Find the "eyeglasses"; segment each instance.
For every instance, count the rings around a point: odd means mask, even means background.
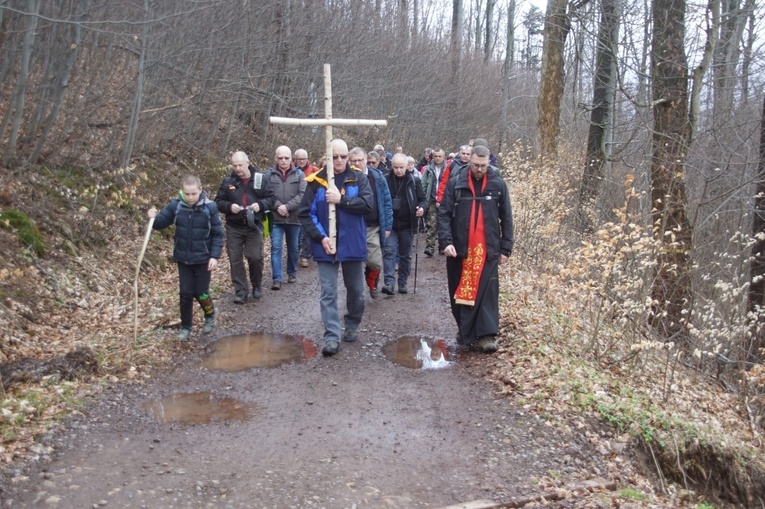
[[[292,158],[289,156],[282,156],[275,159],[280,160],[289,160]]]
[[[333,160],[338,160],[342,159],[343,160],[348,158],[348,154],[340,155],[342,154],[337,154],[333,155]]]

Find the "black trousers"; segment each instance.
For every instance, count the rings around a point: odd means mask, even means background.
[[[178,263],[181,324],[181,328],[192,329],[193,311],[193,303],[195,299],[209,293],[212,272],[208,270],[207,264],[186,265]]]

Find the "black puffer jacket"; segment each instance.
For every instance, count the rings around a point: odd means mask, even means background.
[[[223,180],[214,201],[218,206],[219,210],[225,214],[227,225],[243,228],[247,227],[246,214],[245,210],[235,214],[230,211],[233,204],[243,206],[243,196],[247,194],[247,205],[251,205],[257,202],[261,211],[256,215],[256,219],[263,221],[265,212],[273,207],[275,200],[274,192],[265,175],[252,166],[250,166],[251,177],[247,186],[234,172]]]
[[[207,264],[210,258],[220,259],[224,243],[224,233],[220,216],[216,204],[207,198],[206,194],[202,192],[198,201],[194,206],[190,206],[185,202],[177,198],[171,200],[165,208],[158,213],[153,224],[153,229],[160,230],[175,224],[176,228],[174,237],[175,241],[173,256],[177,262],[188,265]]]

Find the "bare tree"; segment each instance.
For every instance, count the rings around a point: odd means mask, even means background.
[[[750,75],[752,67],[752,63],[754,52],[754,46],[757,34],[755,24],[756,19],[755,12],[755,0],[747,0],[745,8],[748,18],[746,43],[743,50],[743,56],[741,78],[741,96],[744,103],[748,102],[749,94]]]
[[[620,20],[621,0],[601,0],[600,5],[601,9],[600,26],[597,39],[596,58],[596,69],[593,90],[593,96],[584,172],[580,190],[578,217],[578,227],[584,231],[591,230],[595,223],[592,208],[599,191],[601,182],[605,175],[604,167],[610,155],[610,142],[613,130],[613,107],[617,75],[616,66],[619,24]]]
[[[496,0],[487,0],[486,9],[486,25],[485,30],[484,53],[484,63],[489,63],[494,42],[493,31],[493,25],[492,21],[494,17],[494,11]]]
[[[718,38],[720,18],[720,0],[709,0],[707,8],[706,27],[706,33],[707,37],[702,58],[698,66],[694,69],[692,78],[691,103],[689,115],[690,125],[690,132],[691,140],[695,135],[697,130],[700,113],[700,103],[703,81],[704,76],[709,66]]]
[[[133,106],[121,163],[122,168],[129,165],[136,136],[143,97],[144,82],[146,75],[146,60],[149,47],[151,10],[149,0],[144,0],[144,9],[146,20],[143,25],[143,32],[141,37],[139,58],[136,76],[136,91],[134,97]]]
[[[26,93],[26,85],[29,78],[30,70],[30,62],[32,57],[34,40],[38,22],[38,15],[40,8],[41,0],[28,0],[28,4],[29,13],[27,17],[19,74],[14,95],[14,100],[11,104],[8,112],[6,116],[6,121],[0,129],[0,140],[3,139],[6,127],[6,123],[13,113],[8,144],[7,155],[13,158],[16,154],[16,146],[18,141],[20,128],[24,112]]]
[[[752,231],[754,242],[752,249],[752,260],[750,268],[750,284],[748,294],[748,309],[754,316],[761,317],[765,308],[765,97],[763,101],[760,129],[759,158],[757,166],[757,175],[754,202],[754,212],[752,226]],[[765,344],[762,320],[756,320],[751,343],[747,349],[747,355],[756,360],[762,360],[765,356],[765,352],[761,351]]]
[[[507,11],[507,27],[505,57],[502,70],[501,103],[499,129],[499,136],[498,151],[501,153],[506,142],[507,136],[507,122],[509,103],[510,79],[511,73],[514,67],[514,48],[515,9],[516,7],[515,0],[510,0]]]
[[[463,4],[462,0],[453,0],[452,5],[453,6],[451,32],[450,46],[450,50],[452,62],[452,75],[456,77],[459,73],[461,61],[462,43],[463,19]]]
[[[82,38],[82,27],[81,22],[84,15],[88,8],[88,0],[80,0],[74,19],[73,34],[72,40],[68,47],[68,51],[65,60],[64,67],[60,73],[56,82],[54,92],[54,96],[50,111],[45,120],[43,128],[36,145],[28,160],[29,164],[35,165],[47,140],[48,136],[56,121],[63,101],[64,94],[68,86],[71,73],[76,61]]]
[[[538,107],[539,111],[538,126],[538,149],[541,157],[554,157],[557,153],[557,146],[560,127],[560,117],[561,103],[564,91],[564,54],[565,42],[570,29],[570,20],[567,10],[567,0],[548,0],[544,31],[544,41],[541,72],[541,80]]]
[[[692,234],[686,211],[685,166],[689,137],[687,65],[684,47],[686,0],[653,0],[653,33],[651,53],[652,70],[654,130],[653,137],[653,156],[651,168],[652,214],[655,239],[661,243],[656,265],[656,273],[652,288],[652,297],[654,304],[653,326],[668,339],[684,335],[686,319],[683,313],[689,309],[691,301],[691,291],[689,273],[691,261],[690,255]]]

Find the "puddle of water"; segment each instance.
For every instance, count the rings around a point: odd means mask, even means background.
[[[272,368],[289,363],[302,363],[316,356],[317,352],[316,346],[310,339],[303,336],[295,336],[272,334],[245,334],[225,337],[208,345],[209,352],[203,360],[206,369],[234,372],[250,368]]]
[[[218,398],[207,392],[200,393],[187,393],[168,396],[161,399],[146,401],[141,406],[141,410],[147,415],[162,424],[206,424],[214,421],[237,420],[245,420],[249,418],[254,406],[229,397]]]
[[[428,339],[411,336],[402,336],[394,341],[387,343],[382,347],[382,351],[386,358],[390,361],[401,366],[413,369],[439,369],[449,366],[451,363],[448,359],[450,355],[443,339]]]

